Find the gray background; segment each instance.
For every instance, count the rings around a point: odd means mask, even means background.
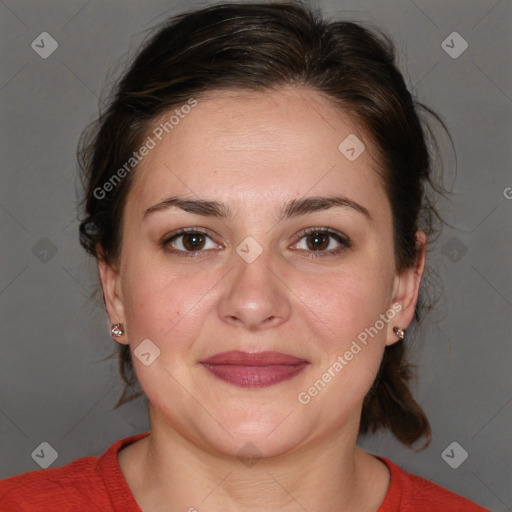
[[[114,351],[100,297],[89,298],[97,284],[95,264],[78,245],[76,210],[77,188],[75,152],[79,133],[96,115],[98,102],[150,28],[178,10],[205,3],[163,1],[54,1],[4,0],[0,2],[1,72],[0,81],[2,174],[0,204],[1,236],[0,312],[1,344],[0,433],[1,437],[0,478],[39,468],[30,455],[45,440],[59,453],[52,467],[61,466],[79,457],[102,454],[113,441],[149,429],[144,398],[112,411],[122,389],[115,360],[104,359]],[[443,143],[447,182],[454,190],[450,202],[442,202],[443,216],[454,226],[446,229],[429,254],[431,264],[439,273],[426,276],[443,285],[436,311],[428,318],[421,341],[414,343],[419,379],[415,394],[430,418],[434,434],[430,448],[415,454],[384,433],[361,441],[367,450],[389,457],[399,465],[496,511],[512,510],[511,383],[511,215],[512,205],[511,142],[511,38],[512,6],[510,1],[380,1],[317,2],[327,14],[373,23],[390,33],[397,45],[401,68],[419,98],[442,115],[452,133],[458,157],[458,173],[448,144]],[[30,46],[44,30],[60,44],[50,58],[42,59]],[[452,469],[440,455],[455,440],[470,454],[458,469]],[[455,30],[470,44],[467,50],[455,60],[440,45]]]

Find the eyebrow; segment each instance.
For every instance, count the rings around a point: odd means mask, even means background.
[[[349,208],[361,214],[371,221],[373,220],[369,212],[365,207],[350,199],[342,196],[312,196],[300,199],[294,199],[284,205],[280,212],[279,221],[319,211],[323,211],[335,207],[344,207]],[[150,207],[144,212],[143,219],[156,212],[173,208],[178,208],[184,211],[195,214],[205,216],[211,216],[226,219],[232,219],[234,216],[228,205],[220,202],[202,199],[193,199],[177,196],[172,196],[161,201]]]

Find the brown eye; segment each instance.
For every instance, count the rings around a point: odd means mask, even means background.
[[[324,250],[329,244],[329,240],[330,236],[322,233],[313,233],[315,234],[308,235],[306,239],[308,248],[312,250]]]
[[[303,231],[299,237],[299,241],[296,245],[297,248],[306,252],[307,257],[330,256],[334,256],[339,254],[348,249],[352,246],[350,239],[345,235],[330,228],[312,228]]]
[[[179,255],[188,256],[198,255],[209,252],[206,250],[218,247],[207,233],[197,229],[182,229],[168,236],[159,243],[165,250]]]
[[[182,243],[186,250],[194,251],[195,250],[202,249],[205,244],[205,238],[202,234],[198,233],[193,233],[189,234],[182,235],[183,239]]]

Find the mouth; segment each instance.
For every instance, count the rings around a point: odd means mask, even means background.
[[[293,378],[303,371],[310,363],[305,360],[286,354],[274,352],[264,352],[250,353],[238,351],[232,351],[218,354],[200,362],[213,376],[231,384],[247,388],[258,388],[267,387]]]

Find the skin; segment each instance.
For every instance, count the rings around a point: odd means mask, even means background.
[[[198,105],[139,163],[125,207],[120,261],[111,265],[99,260],[99,274],[111,323],[122,322],[127,332],[120,342],[129,343],[132,351],[147,338],[160,349],[160,356],[147,366],[134,357],[135,372],[150,403],[151,435],[123,449],[119,454],[120,467],[136,499],[143,511],[271,511],[324,510],[375,512],[384,499],[391,479],[387,468],[380,460],[356,446],[363,399],[374,381],[385,347],[398,341],[392,326],[407,327],[412,320],[425,260],[425,236],[420,230],[416,236],[422,247],[415,266],[398,273],[394,255],[391,207],[376,169],[372,142],[321,94],[300,86],[271,92],[224,91],[198,101]],[[264,388],[241,388],[215,378],[198,361],[227,350],[284,352],[307,360],[311,364],[295,378]],[[298,393],[308,390],[349,347],[356,338],[396,304],[402,309],[306,406],[298,402]],[[372,219],[349,207],[336,207],[278,221],[278,213],[285,203],[307,196],[343,195],[367,209]],[[143,217],[145,210],[173,195],[222,201],[233,211],[232,219],[221,219],[167,207]],[[303,229],[328,227],[348,236],[352,246],[338,253],[316,258],[312,235],[300,235]],[[201,252],[188,257],[169,252],[169,248],[194,252],[189,238],[181,236],[164,248],[158,242],[184,226],[208,231]],[[337,147],[350,134],[355,134],[367,147],[355,161],[349,161]],[[237,246],[250,235],[261,245],[262,253],[250,264],[236,253]],[[236,455],[250,441],[262,456],[253,466],[244,465]],[[328,236],[322,251],[334,250],[342,244]]]

